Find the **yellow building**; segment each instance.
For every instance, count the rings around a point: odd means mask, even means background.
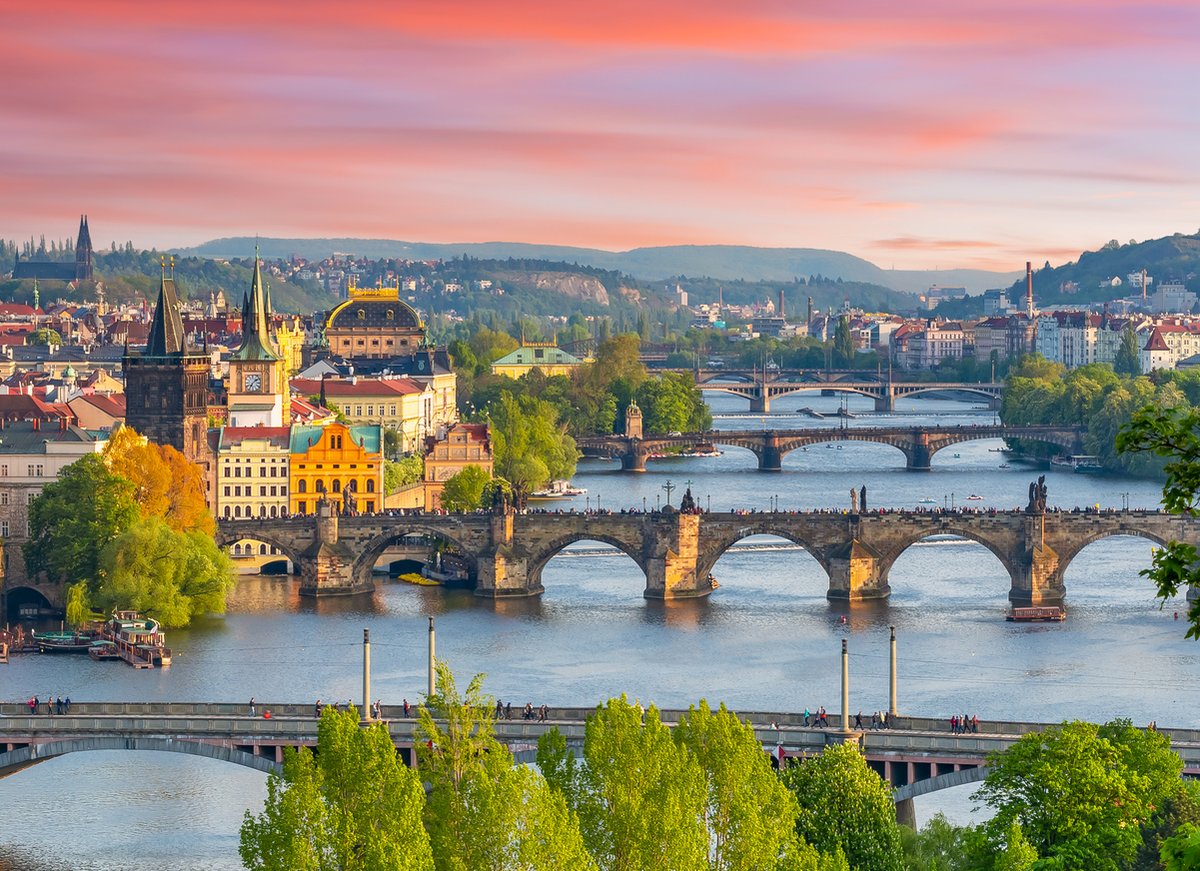
[[[493,374],[517,379],[538,368],[547,376],[562,375],[569,375],[585,362],[558,348],[552,343],[522,342],[522,346],[494,362],[490,368]]]
[[[319,396],[321,404],[326,407],[336,407],[351,424],[376,424],[401,433],[401,451],[408,452],[424,448],[425,438],[437,430],[435,421],[436,395],[430,382],[403,377],[368,378],[352,377],[347,379],[292,379],[291,388],[303,396]]]
[[[216,472],[216,515],[222,518],[285,517],[289,510],[290,442],[290,427],[257,427],[225,427],[221,429],[217,449]]]
[[[440,509],[440,496],[447,480],[470,465],[480,466],[489,476],[493,476],[494,464],[489,430],[487,424],[458,423],[448,429],[442,439],[431,438],[427,440],[427,452],[425,458],[425,510]]]
[[[377,425],[351,425],[336,422],[323,426],[293,426],[291,432],[289,490],[291,514],[312,514],[321,499],[331,502],[338,512],[373,513],[382,507],[383,485],[382,428]]]
[[[324,327],[325,337],[331,354],[347,359],[384,358],[411,354],[425,343],[425,327],[417,311],[400,299],[398,287],[386,288],[362,289],[352,285],[349,289],[349,298],[330,312]]]
[[[275,344],[283,360],[286,373],[290,375],[300,370],[303,365],[303,351],[306,341],[306,334],[302,323],[298,316],[291,316],[278,325],[274,333]]]

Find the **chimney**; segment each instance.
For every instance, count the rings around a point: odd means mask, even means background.
[[[1026,296],[1027,316],[1032,320],[1034,312],[1033,289],[1032,267],[1030,261],[1027,261],[1027,291]]]
[[[807,300],[807,323],[811,331],[811,327],[813,318],[813,299],[810,295]]]
[[[783,288],[780,288],[778,294],[778,309],[777,316],[781,318],[785,318],[785,292]]]
[[[40,431],[41,427],[41,419],[38,417],[34,417],[32,420],[32,428],[34,432]]]

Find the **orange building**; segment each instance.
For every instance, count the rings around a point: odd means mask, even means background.
[[[330,501],[338,512],[372,513],[382,508],[383,484],[382,429],[377,425],[347,425],[336,421],[323,426],[308,426],[296,425],[292,427],[289,463],[289,500],[291,514],[313,514],[320,499]]]
[[[459,423],[448,428],[442,439],[428,438],[425,460],[425,510],[440,509],[440,496],[447,480],[470,465],[480,466],[489,476],[493,475],[494,463],[487,424]]]

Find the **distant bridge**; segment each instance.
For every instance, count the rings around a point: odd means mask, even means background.
[[[1082,453],[1083,427],[982,425],[949,427],[819,427],[798,429],[745,431],[730,430],[674,435],[654,435],[639,439],[616,435],[582,437],[575,442],[585,457],[620,459],[623,470],[644,472],[646,461],[654,455],[704,444],[718,444],[742,447],[756,453],[759,471],[780,471],[782,459],[789,452],[815,444],[839,441],[863,441],[890,445],[901,450],[906,458],[906,467],[912,471],[929,471],[933,454],[951,445],[979,439],[1010,438],[1052,444],[1068,455]]]
[[[785,381],[772,372],[745,373],[736,371],[700,370],[696,372],[699,390],[723,392],[743,397],[749,400],[751,413],[769,413],[771,400],[796,393],[818,391],[824,394],[851,393],[873,398],[876,412],[894,412],[897,399],[932,393],[957,393],[986,400],[990,408],[999,408],[1004,389],[1004,382],[977,383],[965,382],[912,382],[860,380],[841,380]]]
[[[43,761],[78,752],[121,750],[184,753],[248,767],[265,773],[280,771],[285,747],[316,746],[318,722],[312,704],[260,703],[257,710],[272,712],[271,719],[249,715],[246,705],[226,703],[143,703],[97,702],[73,704],[69,715],[30,715],[27,706],[10,703],[0,704],[0,779]],[[893,787],[899,817],[911,819],[913,797],[984,779],[988,753],[1006,750],[1023,735],[1046,728],[1046,724],[1018,722],[982,722],[978,734],[951,735],[946,718],[898,717],[889,730],[841,730],[839,715],[828,714],[833,727],[806,727],[801,713],[745,712],[738,715],[752,724],[763,747],[775,759],[793,757],[820,752],[826,746],[848,742],[858,744],[872,768]],[[500,720],[495,723],[496,738],[510,747],[519,762],[534,761],[538,737],[556,727],[576,754],[581,751],[590,708],[551,708],[547,722]],[[415,765],[415,717],[405,719],[399,706],[385,706],[381,713],[396,746],[408,765]],[[1184,762],[1186,776],[1200,776],[1200,730],[1160,728]],[[684,710],[663,710],[663,722],[677,724]]]

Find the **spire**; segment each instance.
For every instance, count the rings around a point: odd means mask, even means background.
[[[160,286],[159,295],[152,320],[145,353],[149,356],[163,356],[182,353],[185,349],[185,336],[174,279],[167,277],[164,265]]]
[[[255,263],[250,292],[245,300],[243,312],[243,336],[242,343],[238,350],[232,355],[232,359],[275,361],[280,359],[273,349],[270,341],[268,327],[267,302],[261,272],[259,253],[256,245]]]

